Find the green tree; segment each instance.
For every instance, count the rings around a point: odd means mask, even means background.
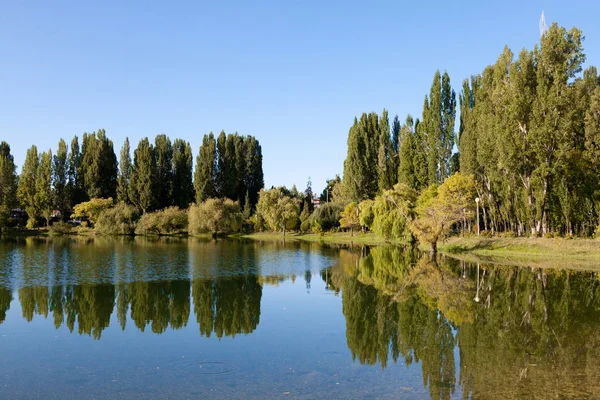
[[[214,198],[217,194],[216,185],[216,142],[212,133],[205,135],[196,160],[196,167],[194,175],[194,185],[196,198],[196,202],[200,203],[210,198]]]
[[[117,157],[115,155],[112,141],[108,139],[103,128],[92,134],[84,133],[81,158],[81,171],[84,177],[84,185],[86,193],[89,198],[110,197],[116,197],[118,169]]]
[[[38,167],[38,171],[36,175],[36,181],[35,186],[36,192],[34,196],[34,200],[36,205],[36,208],[46,220],[46,225],[49,225],[50,218],[53,207],[52,176],[52,152],[50,151],[42,153]]]
[[[155,150],[146,137],[139,142],[138,146],[134,152],[134,157],[129,194],[131,202],[145,213],[153,209],[156,204],[156,194],[157,190],[156,175],[156,159]]]
[[[117,198],[119,202],[130,203],[129,191],[131,183],[132,165],[130,151],[130,146],[128,136],[125,140],[120,152],[119,168],[119,172],[117,188]]]
[[[373,205],[373,218],[372,229],[379,235],[387,239],[398,239],[405,238],[410,232],[408,227],[414,216],[414,208],[417,197],[417,192],[412,188],[404,184],[396,184],[393,189],[387,190],[376,198]]]
[[[0,143],[0,234],[2,233],[2,229],[7,225],[10,211],[13,208],[18,204],[17,193],[17,181],[16,168],[14,163],[14,159],[10,151],[10,146],[4,141]]]
[[[77,204],[86,200],[83,181],[84,177],[81,168],[81,156],[78,137],[76,136],[71,140],[70,150],[68,154],[68,181],[66,189],[66,195],[68,199],[68,208],[71,209]]]
[[[273,189],[269,190],[261,190],[259,194],[259,199],[257,205],[256,212],[266,223],[269,228],[274,231],[282,230],[284,237],[286,232],[286,227],[290,221],[298,219],[299,211],[299,207],[293,199],[284,195],[280,189]]]
[[[240,231],[242,223],[242,216],[240,210],[239,203],[235,202],[230,199],[214,199],[214,198],[197,205],[193,204],[189,209],[188,215],[189,225],[189,234],[196,235],[202,233],[210,233],[214,239],[221,233],[230,233]]]
[[[475,181],[471,176],[467,176],[460,173],[457,173],[450,177],[439,187],[431,186],[421,193],[416,203],[416,218],[410,223],[410,228],[418,239],[430,244],[432,254],[437,252],[437,242],[447,235],[454,224],[471,218],[474,204]]]
[[[53,159],[52,174],[52,184],[53,192],[52,201],[55,206],[60,212],[63,219],[70,207],[67,195],[68,175],[68,151],[66,142],[62,139],[60,139],[57,152]]]
[[[173,189],[172,196],[173,204],[183,209],[187,208],[193,200],[194,195],[193,176],[193,157],[191,147],[189,143],[181,139],[176,139],[173,144],[173,156],[172,160],[173,166]]]
[[[157,208],[161,209],[172,205],[173,179],[173,171],[172,167],[173,161],[173,148],[170,140],[166,135],[162,134],[155,137],[155,144],[156,170],[156,178],[157,187],[156,192],[157,198],[156,202]]]
[[[99,198],[95,198],[86,202],[80,203],[74,207],[73,212],[72,218],[84,218],[88,220],[92,225],[95,225],[102,213],[112,208],[114,203],[112,198],[104,199]]]
[[[353,202],[348,204],[340,214],[340,226],[343,228],[350,228],[351,232],[351,236],[353,236],[354,229],[360,226],[359,210],[356,203]]]
[[[394,183],[393,164],[392,156],[393,157],[388,111],[384,109],[379,122],[379,139],[377,160],[378,170],[378,189],[379,193],[391,188]]]
[[[17,194],[20,202],[23,206],[28,215],[27,227],[30,228],[36,227],[38,211],[37,203],[35,198],[36,194],[36,188],[37,176],[40,162],[37,148],[34,144],[30,149],[27,150],[25,161],[19,177],[18,184]]]

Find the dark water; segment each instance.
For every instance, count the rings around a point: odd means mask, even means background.
[[[382,398],[600,398],[600,274],[593,272],[471,264],[441,257],[436,260],[397,248],[352,249],[325,247],[314,244],[287,243],[120,240],[38,240],[0,241],[0,397],[4,399],[139,398],[257,399]]]

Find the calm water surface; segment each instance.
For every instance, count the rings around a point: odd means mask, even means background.
[[[441,257],[434,261],[417,253],[396,248],[355,249],[324,247],[315,244],[226,241],[208,242],[194,240],[170,241],[95,239],[89,241],[27,238],[16,241],[0,241],[0,395],[4,399],[139,398],[259,399],[380,398],[600,398],[600,274],[594,272],[473,264]]]

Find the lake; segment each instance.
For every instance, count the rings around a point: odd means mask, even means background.
[[[5,399],[145,398],[150,399],[265,399],[528,398],[588,398],[600,395],[600,277],[599,272],[471,263],[441,256],[434,260],[415,251],[392,247],[353,248],[294,242],[167,240],[92,238],[19,239],[0,241],[0,394]]]

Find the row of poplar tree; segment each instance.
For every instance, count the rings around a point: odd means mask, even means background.
[[[486,67],[482,73],[464,80],[459,97],[461,115],[458,135],[454,131],[457,100],[448,75],[436,72],[429,95],[425,97],[422,118],[415,120],[409,115],[403,125],[396,116],[390,126],[386,109],[379,117],[376,113],[364,114],[355,120],[349,132],[347,157],[344,163],[343,188],[348,200],[358,203],[373,198],[401,182],[420,192],[432,185],[439,185],[449,176],[459,171],[474,178],[483,213],[481,224],[486,231],[537,235],[549,233],[591,235],[599,225],[600,205],[600,80],[596,67],[582,68],[586,58],[582,47],[583,35],[578,28],[566,29],[554,23],[541,37],[540,44],[530,51],[523,49],[516,60],[510,49],[505,48],[495,64]]]
[[[157,135],[153,144],[147,138],[141,139],[131,158],[130,144],[127,138],[120,152],[119,162],[111,142],[103,129],[90,134],[84,133],[81,145],[76,135],[68,146],[62,138],[59,142],[57,152],[53,155],[51,150],[40,153],[35,145],[28,149],[19,177],[8,143],[0,143],[0,217],[5,221],[11,209],[22,206],[30,217],[30,227],[39,215],[49,220],[53,210],[59,210],[64,217],[78,204],[93,198],[111,198],[134,205],[144,212],[175,206],[186,208],[194,201],[200,202],[213,197],[224,197],[240,202],[242,207],[247,203],[254,207],[258,198],[258,193],[263,186],[262,155],[260,144],[254,137],[222,132],[216,141],[212,133],[205,135],[193,172],[193,157],[190,143],[178,138],[173,143],[165,134]]]

